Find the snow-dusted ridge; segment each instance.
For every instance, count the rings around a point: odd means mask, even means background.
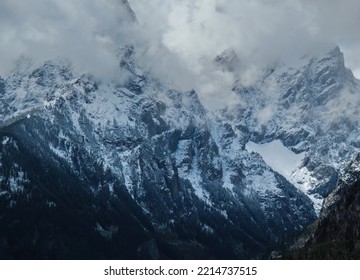
[[[279,239],[287,233],[301,229],[316,218],[322,199],[331,191],[348,160],[354,157],[360,146],[356,116],[360,107],[359,84],[344,66],[340,50],[335,49],[320,57],[303,59],[301,64],[289,67],[283,65],[264,70],[264,76],[254,85],[245,87],[239,83],[235,85],[234,92],[247,102],[219,112],[211,112],[203,106],[195,91],[171,90],[138,69],[129,52],[124,65],[131,70],[129,79],[123,83],[102,83],[87,75],[77,75],[69,68],[58,62],[49,62],[29,73],[18,70],[2,81],[4,90],[0,96],[0,114],[3,120],[0,131],[4,133],[8,131],[38,152],[39,161],[51,161],[53,166],[66,167],[88,185],[88,190],[94,198],[108,192],[108,201],[118,199],[124,193],[146,218],[155,230],[172,237],[189,236],[204,246],[208,246],[195,233],[204,232],[231,244],[241,244],[238,257],[248,255],[251,246],[258,248]],[[117,225],[96,221],[91,228],[103,235],[107,228]],[[46,198],[55,209],[60,203],[53,198]],[[3,183],[12,186],[15,180]],[[335,106],[335,111],[323,110]],[[9,141],[7,134],[1,143]],[[109,237],[116,235],[115,231]]]

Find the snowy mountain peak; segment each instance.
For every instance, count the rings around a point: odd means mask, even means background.
[[[351,71],[345,67],[344,56],[339,47],[336,47],[323,56],[319,56],[315,58],[312,67],[313,72],[314,70],[315,78],[316,83],[329,84],[332,78],[334,83],[335,81],[341,84],[347,82],[353,78]]]

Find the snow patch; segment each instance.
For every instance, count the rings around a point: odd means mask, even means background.
[[[49,147],[51,151],[59,157],[65,159],[65,160],[69,160],[68,155],[66,152],[60,149],[55,147],[51,144],[49,144]]]
[[[266,164],[270,167],[275,171],[284,176],[288,181],[292,181],[292,174],[296,168],[300,166],[305,156],[305,152],[297,154],[292,151],[285,146],[283,144],[280,140],[275,140],[271,142],[263,144],[258,144],[251,141],[247,142],[245,147],[248,152],[255,152],[261,155]]]
[[[4,137],[2,141],[2,145],[7,145],[9,143],[10,139],[9,137]]]
[[[297,188],[308,196],[313,203],[315,211],[318,216],[322,207],[323,198],[316,194],[308,194],[314,187],[318,185],[318,181],[312,175],[306,167],[301,165],[305,156],[305,152],[297,154],[292,151],[285,146],[283,144],[280,140],[275,140],[271,142],[263,144],[259,144],[249,141],[246,145],[246,150],[251,153],[252,152],[258,153],[269,167],[283,176],[292,184]],[[255,181],[253,185],[256,186],[260,183]]]

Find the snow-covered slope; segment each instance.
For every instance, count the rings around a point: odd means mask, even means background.
[[[293,170],[292,174],[288,180],[308,194],[313,194],[319,199],[326,196],[334,187],[339,176],[348,162],[356,155],[359,147],[358,142],[359,131],[357,118],[360,99],[360,82],[355,79],[350,70],[345,68],[343,55],[338,48],[334,49],[324,54],[310,57],[305,56],[292,65],[277,64],[262,71],[263,73],[254,85],[245,87],[239,83],[235,88],[236,91],[247,104],[226,112],[234,127],[238,127],[247,135],[242,144],[250,140],[259,144],[271,143],[275,141],[280,141],[288,148],[297,154],[306,156],[297,169]],[[288,167],[283,167],[282,170],[275,170],[284,175]]]
[[[257,144],[253,142],[249,141],[246,145],[246,149],[250,152],[255,152],[260,154],[268,166],[285,177],[285,178],[291,182],[293,177],[293,171],[300,167],[303,161],[305,154],[304,152],[297,154],[285,147],[280,140],[274,140],[273,142],[261,144]]]
[[[359,83],[344,66],[341,52],[336,48],[322,57],[304,58],[296,68],[283,65],[265,70],[262,78],[252,87],[235,86],[234,90],[247,104],[219,112],[211,112],[203,107],[195,91],[183,92],[167,88],[137,67],[132,55],[136,50],[132,47],[120,49],[120,65],[129,71],[130,77],[123,83],[101,83],[91,76],[73,73],[70,66],[59,60],[49,61],[34,70],[25,59],[21,59],[12,73],[0,81],[0,127],[1,131],[0,199],[4,208],[16,208],[16,200],[29,196],[45,177],[28,174],[35,171],[17,151],[17,147],[57,175],[65,173],[79,181],[54,182],[50,192],[43,188],[39,200],[50,208],[62,209],[64,200],[62,189],[75,188],[92,198],[80,204],[85,207],[92,205],[94,213],[89,225],[95,236],[126,244],[126,239],[120,229],[126,227],[112,216],[119,205],[130,204],[130,208],[121,208],[122,217],[130,216],[139,237],[134,244],[134,254],[140,257],[225,257],[229,258],[264,257],[267,249],[289,233],[301,229],[316,218],[315,206],[333,187],[344,165],[357,149],[358,132],[355,117],[360,100],[357,95]],[[8,161],[7,150],[16,154]],[[238,63],[232,54],[232,64]],[[223,71],[232,71],[233,66]],[[337,112],[329,111],[335,107]]]

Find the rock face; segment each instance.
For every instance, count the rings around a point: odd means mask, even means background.
[[[354,245],[359,246],[359,244],[356,245],[360,240],[360,223],[359,219],[360,215],[360,194],[359,190],[360,182],[360,156],[358,156],[348,167],[345,174],[340,180],[336,188],[326,199],[321,213],[319,225],[316,234],[315,241],[320,242],[336,240],[343,241],[348,241]]]
[[[288,147],[297,153],[305,151],[307,155],[303,165],[293,173],[292,183],[315,198],[325,197],[334,187],[339,175],[358,149],[357,140],[359,134],[356,117],[358,110],[359,94],[359,84],[350,71],[345,68],[343,56],[338,47],[325,54],[309,58],[307,57],[295,62],[293,66],[277,65],[264,71],[264,73],[253,86],[248,87],[238,86],[235,89],[247,104],[246,108],[237,111],[238,115],[237,120],[241,120],[241,127],[252,128],[250,139],[255,142],[264,143],[279,139]]]
[[[61,61],[50,61],[33,70],[25,59],[21,59],[12,73],[0,81],[0,258],[146,258],[266,258],[271,249],[289,233],[300,230],[316,219],[315,204],[332,190],[347,161],[359,146],[357,121],[352,118],[360,106],[359,83],[345,67],[342,55],[338,48],[320,57],[303,58],[297,66],[281,66],[265,69],[254,85],[245,87],[238,82],[233,89],[247,104],[218,112],[212,112],[203,107],[195,91],[182,92],[165,88],[161,83],[138,69],[133,58],[134,48],[123,47],[120,52],[120,65],[131,74],[123,84],[98,82],[93,76],[75,74],[69,66]],[[264,161],[263,155],[247,151],[246,144],[250,141],[260,144],[280,140],[289,151],[306,154],[302,163],[288,177]],[[231,66],[236,59],[231,52]],[[325,109],[334,108],[340,112],[331,112]],[[217,62],[227,61],[218,57]],[[231,71],[232,67],[223,70]]]
[[[360,156],[358,155],[356,159],[349,164],[339,181],[337,186],[324,201],[320,217],[308,241],[290,256],[293,258],[316,259],[358,259],[360,256],[360,196]]]

